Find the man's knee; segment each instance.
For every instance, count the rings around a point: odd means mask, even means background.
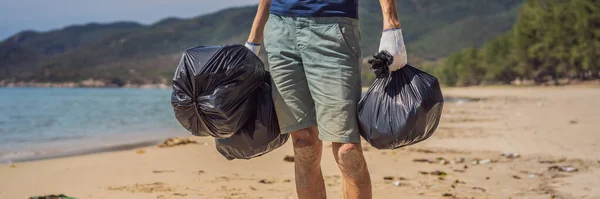
[[[335,151],[334,152],[339,156],[343,156],[352,155],[352,154],[361,152],[362,149],[360,143],[332,143],[332,147],[333,147]]]
[[[361,145],[360,143],[333,143],[332,145],[334,156],[336,160],[336,161],[340,167],[353,167],[360,166],[363,161],[364,163],[364,158],[362,154],[362,150]]]
[[[320,141],[318,137],[318,133],[315,128],[311,127],[303,129],[291,133],[293,142],[294,149],[295,148],[316,147],[320,146],[322,142]]]

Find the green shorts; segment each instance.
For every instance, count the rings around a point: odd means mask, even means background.
[[[273,82],[273,97],[278,118],[282,133],[289,133],[312,126],[317,126],[319,131],[319,140],[342,143],[360,143],[360,138],[357,117],[357,105],[361,95],[361,80],[359,62],[361,56],[360,41],[360,31],[357,19],[338,17],[290,17],[271,14],[265,27],[264,34],[264,48],[268,55],[269,68]]]

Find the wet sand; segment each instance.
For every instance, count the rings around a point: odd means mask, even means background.
[[[544,198],[587,198],[600,199],[600,101],[600,88],[586,87],[522,87],[487,87],[483,88],[444,88],[443,93],[449,97],[462,97],[470,99],[448,102],[445,106],[442,121],[437,131],[430,139],[416,145],[392,151],[374,149],[367,144],[363,144],[373,184],[374,198]],[[61,194],[81,198],[295,198],[293,172],[293,163],[283,160],[288,155],[292,155],[291,142],[267,155],[251,160],[238,160],[228,161],[216,151],[213,139],[193,137],[200,143],[166,148],[154,146],[97,154],[0,165],[0,198],[25,198],[36,195]],[[322,164],[329,198],[341,198],[340,174],[332,157],[330,143],[325,143]],[[517,153],[518,157],[503,157],[502,152],[511,155]]]

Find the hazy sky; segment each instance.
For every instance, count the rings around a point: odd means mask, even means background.
[[[145,24],[153,23],[161,19],[168,17],[175,17],[188,18],[234,6],[257,4],[259,0],[0,0],[0,41],[22,30],[34,30],[43,31],[60,28],[74,24],[82,24],[92,22],[135,21]]]

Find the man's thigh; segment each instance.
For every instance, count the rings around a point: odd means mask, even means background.
[[[271,14],[264,30],[264,38],[265,50],[268,54],[269,70],[271,74],[273,82],[273,98],[279,123],[282,133],[289,133],[312,126],[316,126],[314,101],[312,99],[305,73],[301,56],[296,46],[296,31],[294,18],[289,17],[279,16]]]
[[[356,19],[333,17],[325,18],[297,18],[301,21],[306,20],[309,25],[301,30],[303,37],[298,37],[298,43],[307,44],[300,49],[306,78],[315,106],[317,123],[319,131],[319,138],[324,141],[344,143],[360,143],[360,136],[357,118],[357,106],[361,96],[361,85],[359,59],[361,55],[359,26]]]

